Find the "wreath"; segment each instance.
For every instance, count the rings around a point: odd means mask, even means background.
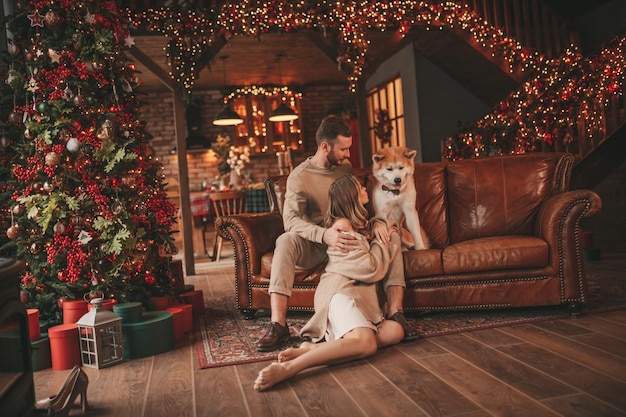
[[[376,120],[374,124],[374,133],[376,137],[381,141],[381,146],[390,145],[391,143],[391,138],[393,127],[389,115],[388,111],[383,109],[378,109],[375,114],[376,116]]]

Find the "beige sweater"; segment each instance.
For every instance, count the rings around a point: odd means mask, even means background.
[[[322,168],[310,162],[310,157],[296,167],[287,179],[285,198],[283,209],[283,221],[285,231],[295,232],[301,237],[314,242],[323,243],[322,238],[326,229],[322,225],[323,219],[326,213],[328,204],[328,191],[331,185],[337,178],[352,173],[352,168],[348,161],[339,166],[333,166],[329,168]]]
[[[329,261],[316,289],[314,300],[315,313],[301,330],[300,336],[317,342],[323,339],[326,331],[329,302],[334,294],[339,293],[344,294],[354,299],[357,307],[362,313],[366,319],[374,323],[379,323],[383,318],[377,295],[376,283],[385,278],[389,267],[390,259],[401,250],[400,246],[393,243],[385,245],[374,239],[371,244],[361,235],[354,233],[360,239],[356,249],[346,253],[330,248],[328,250]]]

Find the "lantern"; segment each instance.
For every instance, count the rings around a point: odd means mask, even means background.
[[[80,338],[80,346],[82,365],[98,369],[116,364],[124,360],[123,337],[122,332],[121,317],[111,311],[107,310],[102,307],[103,298],[95,298],[91,300],[92,307],[91,310],[82,316],[77,322]]]

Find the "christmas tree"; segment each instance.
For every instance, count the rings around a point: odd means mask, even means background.
[[[136,91],[139,83],[134,66],[123,54],[134,42],[113,1],[41,0],[18,4],[6,22],[9,30],[8,58],[3,89],[1,137],[3,168],[0,172],[2,205],[7,217],[7,241],[2,247],[2,254],[19,258],[26,262],[26,271],[21,281],[23,300],[29,308],[38,308],[41,317],[54,321],[60,319],[61,303],[67,299],[78,299],[90,294],[116,299],[120,302],[140,301],[150,309],[150,297],[171,293],[172,275],[169,264],[175,249],[172,230],[176,220],[174,206],[167,201],[161,164],[153,157],[144,123],[138,119],[140,104]]]

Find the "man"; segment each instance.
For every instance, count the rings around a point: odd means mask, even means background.
[[[349,161],[352,138],[351,127],[339,116],[327,116],[322,121],[316,133],[317,152],[298,165],[288,177],[283,210],[284,232],[276,241],[269,285],[271,316],[271,325],[267,332],[256,344],[257,350],[263,352],[277,350],[290,336],[286,320],[288,300],[293,286],[296,266],[302,269],[309,269],[322,263],[327,260],[326,249],[331,247],[348,252],[355,243],[353,236],[342,233],[336,228],[325,228],[321,226],[328,204],[328,189],[337,178],[352,173],[352,167]],[[388,307],[388,317],[404,326],[405,340],[417,339],[418,335],[408,324],[402,312],[402,303],[405,284],[401,257],[392,261],[385,285]],[[397,233],[392,234],[399,238]]]

